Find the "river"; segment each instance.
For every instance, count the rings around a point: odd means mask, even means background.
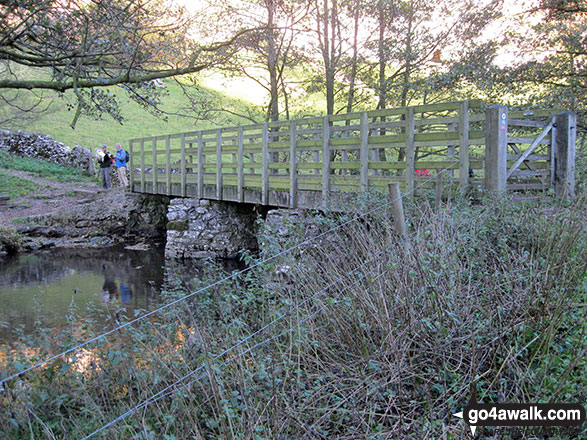
[[[86,320],[97,333],[111,326],[113,321],[122,314],[131,319],[162,304],[161,291],[171,284],[179,285],[189,291],[195,287],[203,264],[196,261],[178,262],[165,260],[163,249],[151,249],[146,251],[128,250],[121,248],[103,249],[54,249],[50,251],[0,258],[0,344],[11,342],[20,336],[33,335],[43,329],[58,329],[68,325],[71,320]],[[238,262],[228,260],[221,265],[228,271],[242,267]]]

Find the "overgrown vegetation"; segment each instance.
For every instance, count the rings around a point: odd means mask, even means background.
[[[4,384],[0,402],[0,425],[4,438],[82,438],[121,415],[131,411],[95,438],[233,439],[326,438],[462,438],[469,435],[467,426],[450,415],[463,409],[474,391],[482,402],[586,402],[587,361],[585,356],[587,283],[585,261],[587,254],[584,197],[567,207],[526,206],[508,201],[487,201],[481,207],[453,203],[435,214],[424,201],[409,208],[412,232],[408,244],[394,239],[387,209],[374,210],[378,198],[360,203],[356,211],[369,214],[359,221],[345,223],[350,217],[323,218],[316,228],[324,231],[337,227],[310,244],[201,293],[159,314],[156,320],[141,323]],[[15,344],[5,355],[2,377],[94,335],[89,326],[78,321],[72,309],[71,327],[60,335],[44,330],[35,337]],[[514,429],[482,428],[480,433],[505,440],[536,436],[569,439],[587,435],[587,428]],[[263,258],[308,238],[308,231],[298,221],[280,235],[265,231]],[[167,294],[169,302],[187,294],[171,277]],[[217,280],[221,275],[212,263],[196,288]],[[248,254],[249,264],[258,259]]]
[[[0,253],[5,252],[10,254],[17,252],[21,249],[22,241],[22,236],[13,229],[0,226]]]
[[[92,181],[96,178],[89,176],[76,168],[63,166],[38,159],[33,158],[21,157],[16,155],[12,155],[4,151],[0,151],[0,168],[24,171],[28,172],[40,177],[59,182],[84,181]],[[25,182],[23,190],[25,190],[27,181],[23,181]],[[22,181],[24,179],[17,179]]]

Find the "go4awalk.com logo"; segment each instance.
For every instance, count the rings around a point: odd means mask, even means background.
[[[463,419],[470,428],[474,436],[478,426],[488,426],[524,427],[535,426],[580,426],[585,422],[586,416],[585,408],[580,404],[569,403],[553,404],[543,404],[523,403],[519,404],[507,403],[486,404],[477,402],[473,396],[463,411],[452,415]]]

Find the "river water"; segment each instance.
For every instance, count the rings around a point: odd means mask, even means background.
[[[107,328],[122,314],[131,319],[162,304],[161,291],[172,282],[174,286],[180,285],[188,291],[193,290],[203,266],[197,262],[173,262],[165,260],[163,249],[153,249],[146,251],[126,250],[122,248],[105,249],[58,249],[32,254],[26,254],[0,259],[0,344],[11,342],[20,335],[33,335],[42,329],[57,329],[68,325],[70,320],[88,320],[97,332]],[[227,272],[242,267],[238,262],[229,261],[222,264]]]

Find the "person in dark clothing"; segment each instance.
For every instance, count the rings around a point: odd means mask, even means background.
[[[111,154],[107,150],[106,145],[102,145],[102,149],[103,157],[101,154],[98,160],[100,164],[100,175],[102,182],[103,188],[107,189],[111,188],[111,179],[110,172],[112,161],[113,160]]]

